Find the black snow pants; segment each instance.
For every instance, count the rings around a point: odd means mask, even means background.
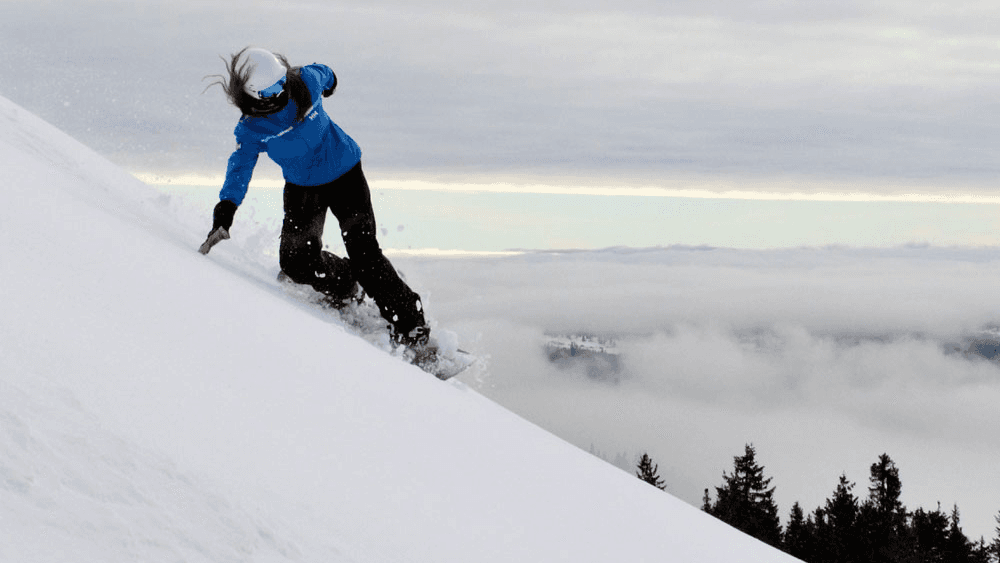
[[[406,335],[414,328],[425,324],[420,297],[408,287],[382,252],[376,238],[376,226],[369,188],[360,164],[329,184],[317,186],[302,186],[286,183],[284,190],[284,218],[280,240],[279,261],[282,271],[296,283],[306,284],[334,299],[352,297],[356,281],[376,303],[382,316],[393,325],[395,332]],[[322,249],[322,236],[328,208],[337,217],[348,257],[344,259]]]

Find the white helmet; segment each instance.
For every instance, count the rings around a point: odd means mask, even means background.
[[[237,63],[237,68],[247,68],[250,73],[244,89],[251,97],[259,100],[275,97],[283,91],[286,78],[287,69],[273,53],[264,49],[256,48],[248,48],[241,54]]]

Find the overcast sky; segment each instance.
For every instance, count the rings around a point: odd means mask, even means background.
[[[134,171],[221,174],[232,145],[232,129],[238,114],[226,105],[219,88],[203,93],[205,75],[222,71],[220,56],[252,43],[285,53],[295,65],[321,61],[333,67],[342,81],[336,97],[325,103],[332,116],[363,145],[366,168],[401,178],[434,178],[462,182],[491,182],[501,179],[604,185],[691,184],[760,190],[927,191],[989,194],[1000,167],[1000,139],[998,98],[1000,7],[990,2],[698,1],[670,3],[634,0],[610,2],[304,1],[57,2],[5,0],[0,7],[0,92]]]

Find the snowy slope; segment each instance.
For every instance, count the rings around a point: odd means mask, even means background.
[[[0,210],[0,288],[0,560],[28,562],[201,561],[456,561],[630,561],[767,562],[791,559],[546,433],[492,403],[460,383],[443,383],[383,353],[282,294],[257,260],[242,260],[238,244],[222,245],[207,258],[195,252],[208,220],[179,214],[178,207],[27,112],[0,97],[0,169],[7,196]]]

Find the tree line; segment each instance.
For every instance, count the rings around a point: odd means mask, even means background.
[[[771,477],[765,477],[764,468],[757,461],[754,446],[747,444],[743,455],[735,456],[732,473],[723,472],[723,483],[715,488],[715,499],[706,488],[701,509],[722,521],[807,563],[1000,563],[1000,526],[997,538],[988,544],[983,538],[972,542],[962,531],[958,506],[945,513],[939,504],[932,512],[921,507],[910,512],[900,500],[902,486],[898,468],[887,454],[883,454],[871,465],[867,494],[860,498],[855,492],[855,484],[842,473],[831,496],[821,505],[807,514],[797,501],[792,507],[785,527],[781,525]],[[658,466],[644,453],[637,467],[636,476],[662,490],[666,486],[657,474]]]

